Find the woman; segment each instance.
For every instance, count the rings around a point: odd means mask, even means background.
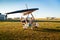
[[[21,17],[21,21],[24,29],[28,29],[26,28],[28,27],[26,19],[23,17]]]

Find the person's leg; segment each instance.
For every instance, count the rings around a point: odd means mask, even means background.
[[[35,27],[39,27],[39,24],[37,23],[35,23]]]
[[[25,23],[23,26],[23,29],[27,29],[27,27]]]
[[[33,28],[33,24],[29,24],[29,26],[32,30]]]

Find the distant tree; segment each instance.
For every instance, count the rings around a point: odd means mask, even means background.
[[[7,18],[7,20],[14,20],[11,18]]]
[[[18,17],[16,18],[12,19],[14,20],[20,20],[20,18]]]
[[[54,17],[47,17],[47,20],[54,20],[56,18]]]

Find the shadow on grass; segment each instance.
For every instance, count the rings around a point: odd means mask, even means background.
[[[58,29],[54,29],[42,28],[35,28],[34,31],[38,31],[47,32],[60,32],[60,30]]]

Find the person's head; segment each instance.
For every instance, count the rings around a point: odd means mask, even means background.
[[[32,16],[30,19],[33,20]]]

